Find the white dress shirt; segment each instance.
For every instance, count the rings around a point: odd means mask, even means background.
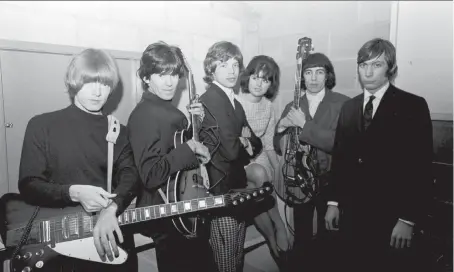
[[[367,104],[371,95],[375,96],[375,98],[372,102],[373,107],[372,118],[373,118],[383,97],[390,84],[388,81],[386,84],[373,94],[371,93],[366,89],[364,89],[364,95],[363,108],[363,112],[364,112],[366,104]]]
[[[222,86],[221,84],[216,81],[213,81],[214,84],[218,86],[221,90],[223,90],[228,97],[233,107],[234,109],[235,107],[235,102],[234,104],[235,96],[233,89]]]
[[[313,118],[321,101],[322,101],[325,95],[325,88],[324,88],[319,92],[314,94],[307,91],[305,93],[306,96],[308,101],[309,108],[309,112],[312,118]]]

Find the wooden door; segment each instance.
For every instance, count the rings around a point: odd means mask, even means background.
[[[18,192],[17,184],[20,159],[21,152],[25,130],[28,122],[33,116],[46,112],[53,111],[68,106],[70,102],[64,83],[64,75],[70,60],[70,56],[64,55],[36,53],[32,52],[8,51],[2,51],[0,54],[0,60],[2,64],[3,100],[4,105],[5,123],[10,125],[6,129],[6,138],[7,164],[9,192]]]

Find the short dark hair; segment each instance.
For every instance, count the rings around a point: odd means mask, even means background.
[[[336,84],[336,79],[333,65],[327,56],[321,53],[313,53],[308,56],[302,63],[301,87],[304,90],[306,90],[305,80],[303,75],[305,70],[309,68],[320,67],[324,68],[326,72],[326,76],[325,87],[326,88],[330,90],[334,88]]]
[[[396,50],[394,46],[390,41],[380,38],[376,38],[367,42],[362,46],[358,52],[357,61],[358,65],[369,60],[379,57],[384,53],[384,58],[388,66],[387,76],[389,81],[393,81],[396,77],[398,69],[396,59]]]
[[[228,61],[231,57],[238,61],[240,74],[244,69],[243,56],[238,46],[230,42],[226,41],[221,41],[214,44],[210,47],[204,60],[203,64],[205,75],[203,79],[206,83],[211,83],[213,80],[213,74],[217,67],[215,63],[217,61],[223,62]]]
[[[269,99],[273,98],[278,91],[280,82],[280,69],[277,63],[271,57],[264,55],[260,55],[254,57],[249,63],[248,65],[241,75],[240,80],[241,91],[244,93],[249,93],[249,81],[251,75],[258,75],[262,72],[262,77],[267,79],[272,82],[264,96]]]
[[[182,52],[180,48],[176,46],[170,45],[162,41],[158,41],[158,42],[148,45],[144,51],[141,58],[140,62],[140,66],[137,73],[142,82],[142,86],[145,92],[148,88],[148,83],[145,82],[144,79],[148,79],[153,74],[166,74],[177,75],[181,78],[184,74],[184,58]]]
[[[105,51],[100,49],[88,48],[73,57],[67,69],[65,77],[65,84],[72,101],[80,90],[86,83],[97,82],[107,85],[111,88],[111,92],[116,89],[116,87],[119,81],[119,74],[117,65],[113,57]]]

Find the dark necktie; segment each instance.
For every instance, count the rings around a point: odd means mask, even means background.
[[[370,96],[369,100],[366,105],[365,107],[364,114],[364,130],[368,130],[367,129],[372,121],[373,113],[373,106],[372,102],[375,98],[375,96],[371,95],[373,96]]]

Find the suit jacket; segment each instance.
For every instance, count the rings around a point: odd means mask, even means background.
[[[372,229],[376,238],[382,237],[389,245],[389,239],[393,228],[399,218],[411,221],[420,225],[429,197],[428,193],[431,185],[432,137],[432,126],[428,106],[424,98],[409,93],[390,85],[383,97],[367,131],[363,130],[363,106],[364,94],[359,95],[345,103],[340,114],[334,142],[332,171],[333,177],[331,184],[330,200],[338,201],[344,213],[339,220],[347,227],[352,227],[353,233],[366,231],[370,234]]]
[[[349,99],[349,97],[339,93],[334,92],[330,90],[326,90],[325,95],[319,105],[313,118],[310,116],[308,101],[305,94],[300,100],[300,107],[306,116],[306,122],[299,136],[299,140],[312,146],[317,149],[317,158],[321,172],[324,173],[330,170],[331,162],[331,153],[334,142],[334,137],[340,110],[345,101]],[[275,126],[274,147],[277,153],[281,156],[282,152],[280,146],[280,139],[286,134],[288,129],[280,133],[277,131],[278,125]],[[287,104],[277,124],[279,124],[280,120],[286,116],[293,104],[293,101]]]
[[[243,188],[247,186],[246,174],[244,166],[249,164],[251,158],[255,157],[262,149],[262,144],[260,139],[254,134],[247,121],[245,113],[240,103],[235,100],[235,107],[234,109],[228,97],[223,90],[214,84],[210,84],[205,93],[199,98],[205,108],[205,115],[199,136],[201,141],[209,148],[211,155],[211,160],[207,165],[207,169],[210,180],[211,186],[214,186],[211,191],[214,194],[223,194],[234,188]],[[244,125],[250,128],[252,136],[249,139],[254,155],[250,156],[242,145],[239,139]]]

